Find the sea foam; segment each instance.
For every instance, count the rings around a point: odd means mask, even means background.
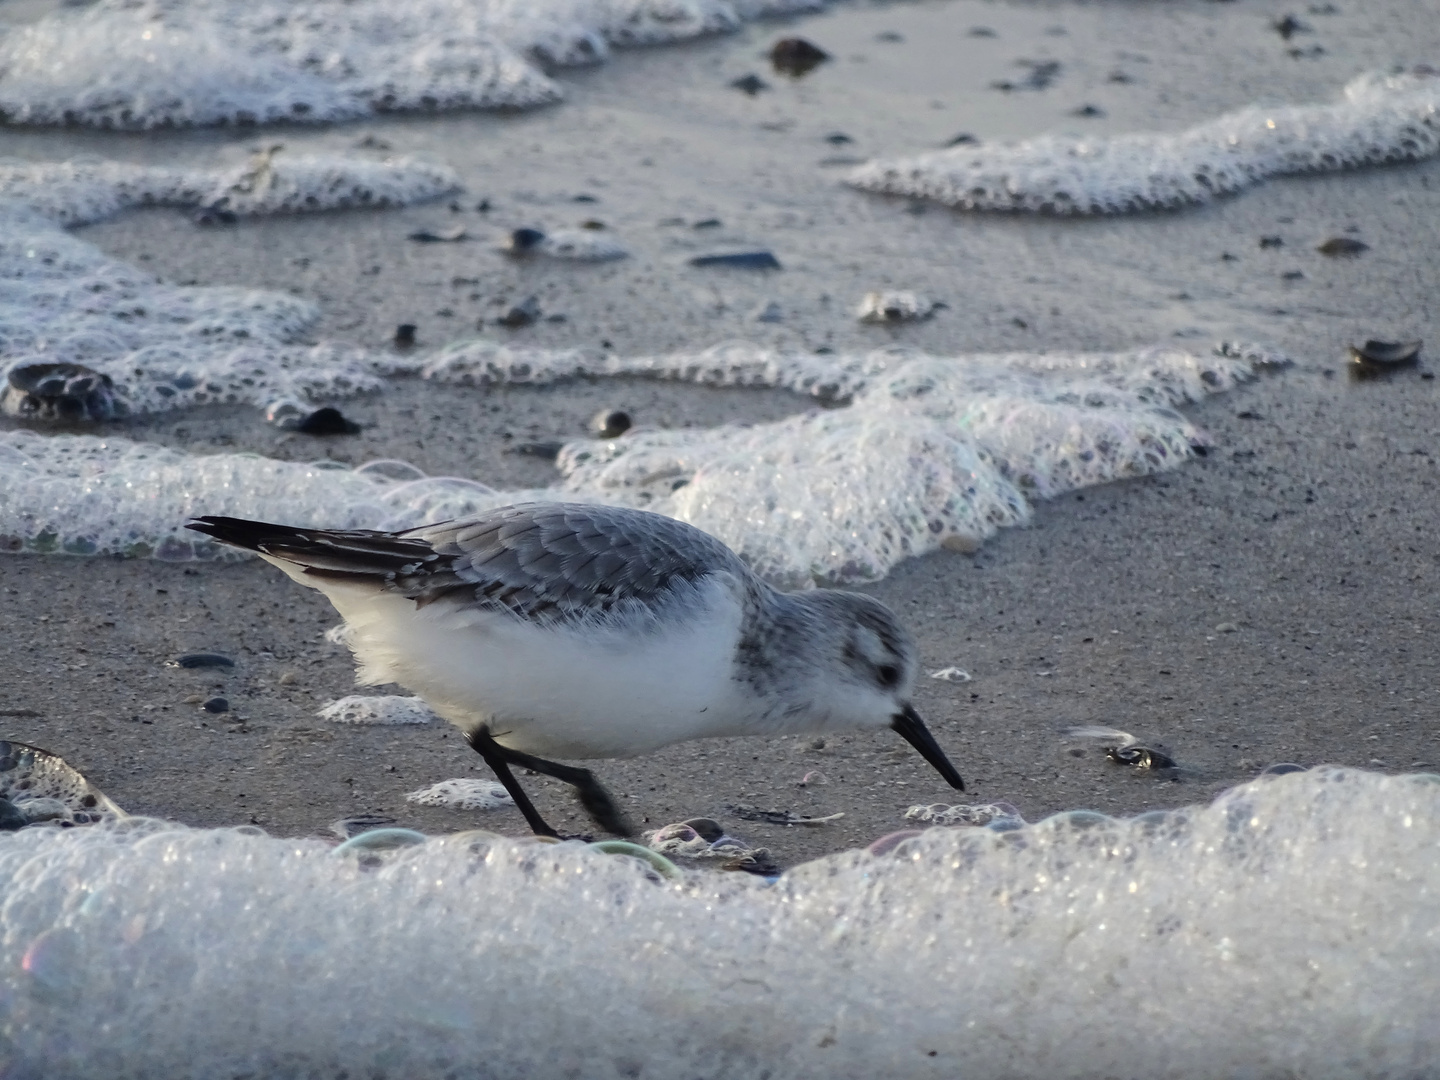
[[[563,66],[597,62],[607,57],[610,46],[651,45],[733,30],[752,17],[820,9],[826,0],[411,0],[283,0],[101,0],[81,10],[66,8],[0,37],[0,117],[11,124],[75,124],[111,128],[148,128],[199,125],[337,121],[391,111],[434,111],[463,108],[526,108],[558,101],[562,91],[536,64]]]
[[[1011,145],[964,147],[866,163],[849,175],[849,183],[867,190],[930,199],[968,210],[1093,214],[1182,207],[1233,193],[1272,176],[1330,171],[1387,163],[1424,160],[1440,151],[1440,72],[1419,67],[1407,73],[1362,76],[1347,84],[1339,101],[1325,105],[1250,106],[1175,134],[1127,134],[1109,137],[1042,136]]]
[[[1111,354],[1068,353],[938,357],[902,349],[822,358],[735,344],[702,352],[629,360],[582,352],[513,349],[484,342],[447,349],[422,369],[432,380],[545,382],[580,373],[681,378],[706,384],[763,385],[807,391],[849,403],[763,424],[675,430],[632,430],[619,439],[574,441],[561,450],[559,482],[539,491],[500,491],[470,479],[435,477],[386,461],[353,470],[328,462],[298,465],[246,454],[196,455],[116,438],[11,432],[0,436],[0,550],[155,556],[168,559],[208,558],[219,552],[213,541],[182,529],[191,515],[220,514],[336,528],[407,528],[531,498],[595,501],[642,507],[693,523],[728,543],[768,580],[789,587],[880,579],[898,561],[943,547],[970,550],[1002,527],[1028,521],[1032,502],[1079,487],[1178,467],[1206,442],[1206,435],[1174,407],[1241,382],[1283,359],[1255,347],[1225,346],[1205,356],[1166,347]]]
[[[517,1076],[795,1078],[1111,1077],[1392,1078],[1433,1076],[1440,1042],[1432,1011],[1439,990],[1440,778],[1322,769],[1248,783],[1205,806],[1118,821],[1079,811],[1001,833],[987,828],[934,828],[878,857],[853,850],[795,868],[771,886],[742,874],[693,873],[666,883],[633,858],[603,855],[577,842],[548,846],[471,833],[363,855],[335,854],[321,841],[271,838],[252,828],[198,831],[151,821],[0,834],[0,1056],[15,1079],[259,1076],[270,1078]]]

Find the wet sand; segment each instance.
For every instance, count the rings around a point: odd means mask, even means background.
[[[1280,760],[1406,771],[1440,767],[1433,650],[1440,386],[1413,370],[1362,384],[1345,377],[1345,345],[1371,337],[1435,341],[1440,163],[1271,182],[1212,206],[1174,214],[1076,221],[966,215],[845,190],[826,156],[919,150],[964,129],[989,139],[1081,125],[1066,112],[1093,99],[1108,112],[1092,130],[1175,129],[1253,100],[1328,100],[1359,70],[1440,57],[1440,32],[1414,3],[1303,17],[1315,30],[1286,44],[1268,25],[1278,8],[1198,3],[860,6],[716,41],[618,57],[605,68],[563,75],[571,100],[534,115],[398,119],[323,130],[126,137],[0,132],[0,151],[31,156],[234,156],[260,140],[339,149],[370,135],[459,168],[467,189],[450,204],[199,228],[175,211],[136,212],[80,231],[91,243],[176,281],[291,289],[323,304],[318,337],[381,346],[399,322],[417,322],[424,346],[465,336],[527,294],[566,321],[487,333],[537,345],[610,344],[624,355],[706,346],[730,337],[841,350],[900,341],[942,354],[1008,349],[1117,349],[1166,340],[1199,350],[1220,337],[1260,340],[1293,356],[1293,368],[1190,410],[1215,439],[1212,453],[1171,474],[1083,491],[1039,506],[1033,528],[1003,532],[975,555],[914,559],[871,588],[916,630],[927,671],[956,664],[975,677],[967,684],[921,679],[915,702],[971,786],[965,801],[1010,800],[1031,820],[1066,807],[1121,813],[1198,802]],[[423,830],[524,829],[518,813],[419,809],[402,794],[448,777],[489,774],[454,732],[433,728],[347,728],[313,716],[327,700],[352,692],[350,658],[320,635],[337,620],[327,603],[262,565],[19,557],[0,560],[0,625],[13,667],[0,698],[0,734],[59,752],[128,810],[206,826],[255,822],[279,834],[308,834],[355,812],[381,813]],[[603,381],[455,393],[414,384],[340,405],[367,426],[359,437],[320,441],[280,433],[240,410],[198,410],[108,430],[176,445],[355,461],[387,456],[508,486],[543,482],[549,465],[502,452],[512,442],[576,434],[599,406],[624,407],[655,426],[770,418],[811,404],[784,394]],[[863,842],[902,826],[906,806],[957,799],[896,735],[873,736],[700,742],[596,770],[643,825],[711,815],[788,863]],[[874,70],[884,52],[935,39],[936,16],[998,29],[982,58],[998,72],[1020,58],[1053,55],[1065,64],[1056,86],[1023,99],[984,90],[996,72],[935,73],[944,50],[916,50],[912,87]],[[599,218],[633,258],[598,267],[506,259],[491,244],[508,227],[570,225]],[[1068,724],[1112,725],[1169,750],[1182,771],[1166,779],[1109,762],[1098,748],[1057,734]],[[915,288],[951,305],[932,321],[895,330],[856,325],[850,310],[868,288]],[[797,31],[836,51],[837,60],[793,85],[767,71],[758,56],[775,36]],[[690,254],[758,245],[774,249],[786,269],[762,275],[685,267]],[[586,827],[563,784],[527,777],[540,809],[564,830]],[[817,828],[767,826],[729,816],[734,804],[845,818]],[[404,239],[418,225],[464,221],[477,240],[424,246]],[[163,662],[195,648],[233,655],[234,672],[174,670]],[[1356,235],[1371,247],[1355,260],[1322,257],[1314,246],[1332,235]],[[754,70],[776,87],[751,99],[724,83]],[[223,692],[235,712],[211,717],[192,699]],[[755,323],[754,308],[774,299],[786,314],[781,324]],[[1314,60],[1287,56],[1295,43],[1326,47]],[[823,138],[838,130],[857,140],[838,149]],[[905,42],[873,40],[891,26]],[[1135,81],[1107,82],[1118,65]]]

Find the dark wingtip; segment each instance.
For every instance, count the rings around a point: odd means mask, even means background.
[[[892,718],[891,727],[900,734],[937,770],[944,780],[957,790],[964,791],[965,785],[963,779],[945,754],[913,707],[907,703],[902,712]]]
[[[249,550],[258,550],[266,540],[280,537],[293,536],[296,530],[292,527],[232,517],[204,515],[193,518],[185,524],[185,528],[208,535],[225,544]]]

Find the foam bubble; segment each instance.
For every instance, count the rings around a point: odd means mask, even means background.
[[[298,339],[320,314],[312,303],[280,293],[233,287],[185,287],[169,285],[105,254],[44,218],[7,200],[0,203],[0,368],[7,371],[28,364],[79,364],[111,379],[108,414],[119,415],[214,403],[245,403],[262,407],[277,399],[345,395],[381,387],[381,376],[395,365],[390,357],[332,344],[301,345]],[[89,194],[124,191],[124,185],[89,184],[92,175],[70,192],[58,183],[51,202],[91,213],[103,205],[113,210],[117,200],[91,199]],[[287,182],[251,196],[251,207],[304,203],[300,186]],[[44,167],[30,176],[34,191],[44,187]],[[138,184],[124,198],[156,188]],[[322,199],[320,191],[311,188],[309,198]]]
[[[1037,211],[1060,214],[1114,213],[1192,205],[1243,189],[1270,176],[1327,171],[1428,158],[1440,151],[1440,80],[1432,69],[1420,68],[1410,73],[1360,76],[1346,86],[1340,101],[1324,105],[1248,107],[1175,134],[1137,134],[1083,138],[1044,136],[1007,146],[965,147],[867,163],[850,174],[849,183],[872,191],[926,198],[971,210]]]
[[[351,695],[328,703],[317,712],[318,717],[338,723],[364,725],[401,725],[428,724],[438,719],[433,711],[418,698],[411,696],[385,695]]]
[[[663,883],[634,860],[609,857],[576,843],[545,845],[467,835],[344,859],[320,841],[271,838],[254,829],[192,830],[150,822],[0,835],[0,1025],[9,1076],[49,1078],[183,1076],[630,1076],[767,1077],[1142,1076],[1166,1080],[1221,1076],[1426,1076],[1440,1052],[1432,1005],[1440,988],[1440,946],[1432,897],[1440,890],[1440,787],[1434,778],[1319,769],[1237,787],[1209,806],[1122,820],[1075,812],[1014,830],[932,829],[879,857],[851,851],[798,867],[770,887],[748,875],[694,873]]]
[[[405,528],[535,497],[640,506],[690,522],[727,542],[766,578],[788,587],[879,579],[900,560],[948,546],[970,549],[1002,527],[1027,521],[1032,501],[1081,487],[1178,467],[1207,437],[1174,407],[1233,386],[1279,358],[1252,347],[1224,347],[1207,356],[1160,348],[1110,354],[1056,353],[939,358],[902,349],[824,358],[735,345],[699,353],[625,360],[569,351],[522,350],[486,345],[450,350],[425,369],[430,378],[543,382],[575,373],[668,375],[705,383],[781,386],[831,396],[843,390],[851,404],[764,424],[667,431],[632,430],[616,440],[571,442],[559,454],[562,482],[538,492],[503,492],[469,480],[398,475],[388,462],[354,471],[330,463],[296,464],[237,454],[197,456],[123,440],[13,433],[0,436],[0,543],[5,550],[148,554],[174,559],[212,556],[216,545],[181,528],[188,517],[209,512],[314,526]]]
[[[491,781],[467,778],[457,778],[438,782],[426,788],[408,793],[405,797],[406,801],[420,805],[436,806],[464,810],[489,810],[514,805],[512,799],[501,784]]]
[[[561,91],[532,61],[564,66],[604,60],[610,45],[650,45],[735,29],[748,18],[822,8],[825,0],[405,0],[312,0],[306,3],[241,0],[101,0],[79,11],[68,7],[0,37],[0,117],[13,124],[80,124],[113,129],[279,122],[328,122],[393,111],[531,107],[556,101]]]

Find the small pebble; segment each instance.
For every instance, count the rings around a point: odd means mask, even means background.
[[[1283,39],[1288,41],[1295,33],[1309,32],[1311,28],[1299,20],[1292,14],[1287,14],[1272,23],[1272,27]]]
[[[741,91],[750,96],[754,96],[761,92],[770,88],[769,84],[765,82],[756,75],[751,73],[731,81],[728,86]]]
[[[1354,257],[1370,249],[1364,242],[1348,237],[1335,237],[1328,240],[1318,246],[1316,250],[1322,254],[1334,257]]]
[[[282,686],[291,686],[296,684],[298,680],[298,674],[294,671],[285,671],[277,678],[277,683]]]
[[[623,434],[633,426],[633,422],[629,414],[623,410],[613,409],[603,409],[590,420],[590,429],[597,438],[606,439],[616,438]]]
[[[347,418],[335,407],[322,407],[312,412],[297,423],[294,429],[302,433],[317,436],[346,435],[357,434],[362,430],[360,426]]]
[[[773,253],[766,251],[746,252],[697,256],[688,260],[691,266],[703,268],[710,267],[718,267],[744,269],[782,269],[781,264]]]
[[[1215,630],[1218,633],[1233,633],[1238,632],[1239,626],[1233,622],[1223,622],[1216,625]]]
[[[436,229],[422,228],[410,233],[408,237],[411,241],[424,242],[456,242],[467,238],[467,232],[464,226],[457,225],[449,227]]]
[[[545,241],[545,234],[540,230],[533,228],[521,228],[512,231],[502,245],[502,249],[511,254],[524,254],[532,251]]]
[[[532,295],[509,309],[506,314],[497,319],[498,324],[514,330],[534,324],[540,317],[541,313],[537,297]]]
[[[784,318],[783,311],[778,303],[774,301],[769,301],[756,308],[752,314],[754,321],[765,323],[777,323],[782,322]]]
[[[854,140],[849,136],[840,132],[834,132],[826,135],[824,141],[832,145],[845,145],[853,143]]]
[[[554,461],[565,444],[561,441],[553,440],[549,441],[525,442],[516,444],[506,448],[505,453],[534,457],[544,460]]]
[[[219,696],[215,696],[204,701],[201,706],[204,711],[213,714],[218,714],[228,712],[230,708],[230,704],[226,698]]]
[[[1279,248],[1283,246],[1283,238],[1279,236],[1262,236],[1259,241],[1259,245],[1262,249],[1273,248]]]
[[[393,342],[396,346],[404,348],[413,347],[416,343],[416,324],[398,324],[394,335]]]
[[[235,664],[234,660],[221,654],[202,652],[181,654],[171,661],[166,661],[166,666],[190,669],[221,668],[233,668]]]
[[[980,140],[972,134],[963,132],[954,136],[942,145],[948,148],[952,147],[970,145],[978,145]]]
[[[1358,347],[1350,346],[1351,361],[1350,368],[1353,375],[1362,378],[1413,365],[1417,362],[1423,343],[1419,340],[1408,342],[1386,342],[1371,339]]]
[[[863,322],[875,324],[893,324],[924,320],[946,306],[914,292],[897,290],[867,293],[856,311],[857,318]]]
[[[1092,104],[1085,104],[1072,111],[1072,115],[1084,118],[1101,118],[1106,115],[1103,109]]]
[[[830,58],[829,54],[804,38],[796,37],[782,39],[776,42],[768,54],[775,71],[795,77],[803,76]]]

